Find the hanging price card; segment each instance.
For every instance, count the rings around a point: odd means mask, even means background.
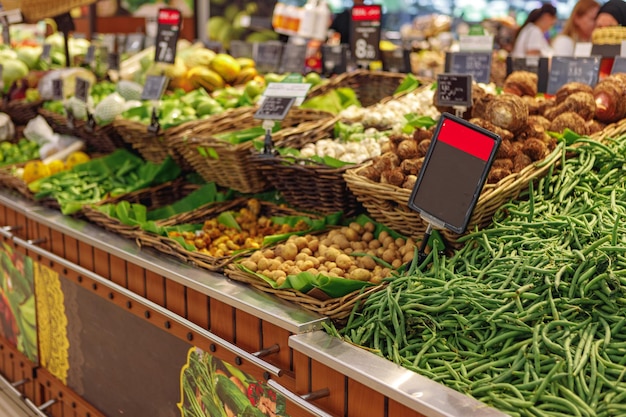
[[[569,82],[580,82],[588,85],[593,86],[597,83],[601,58],[599,56],[591,57],[557,57],[552,58],[547,91],[548,94],[555,94],[558,89]]]
[[[307,49],[307,45],[303,44],[301,45],[289,43],[284,46],[282,55],[281,59],[280,72],[283,73],[291,72],[302,73],[304,72],[304,67],[306,56]]]
[[[369,62],[380,60],[380,51],[379,47],[381,36],[382,5],[361,5],[359,6],[354,6],[351,11],[351,46],[352,55],[355,59],[357,65],[364,67],[369,66]]]
[[[274,72],[278,72],[280,67],[281,58],[283,51],[283,43],[279,41],[266,41],[268,42],[253,43],[253,58],[256,63],[256,67],[258,71],[263,73]]]
[[[141,100],[160,100],[162,95],[165,91],[166,88],[169,81],[168,77],[162,76],[147,76],[143,91],[142,90]]]
[[[477,83],[484,83],[486,84],[490,82],[492,53],[466,52],[457,52],[455,53],[448,53],[446,56],[446,72],[456,74],[470,74]]]
[[[155,44],[155,62],[174,63],[176,52],[176,48],[182,22],[182,15],[179,10],[170,8],[164,8],[159,10],[157,18],[157,34]]]
[[[119,53],[114,52],[110,52],[108,55],[108,69],[116,71],[119,70],[120,64],[120,58]]]
[[[84,60],[85,64],[86,64],[90,66],[95,62],[96,46],[94,45],[89,45]]]
[[[84,78],[78,77],[76,79],[75,94],[76,98],[86,103],[88,100],[90,84],[90,82]]]
[[[612,64],[611,74],[622,73],[626,73],[626,57],[620,56],[616,56],[614,59],[613,66]]]
[[[254,119],[271,120],[283,120],[295,102],[295,97],[266,97],[259,108],[254,115]]]
[[[471,75],[442,74],[438,74],[437,79],[437,88],[436,92],[437,104],[443,106],[455,106],[470,107],[472,104],[472,97],[471,93],[472,79]]]
[[[52,99],[55,100],[59,101],[64,99],[64,86],[63,79],[61,78],[56,78],[52,80]]]
[[[42,48],[42,52],[40,58],[43,61],[49,62],[50,58],[51,49],[52,45],[47,43],[45,44],[44,44]]]
[[[547,88],[548,75],[549,69],[549,62],[548,58],[535,56],[536,57],[530,57],[513,58],[509,56],[506,60],[507,76],[514,71],[525,71],[537,74],[538,78],[538,92],[545,93]]]

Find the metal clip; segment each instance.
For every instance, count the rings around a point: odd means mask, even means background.
[[[38,245],[46,242],[48,240],[44,237],[40,238],[27,240],[26,242],[31,245]]]
[[[253,353],[251,354],[259,358],[262,358],[271,354],[274,354],[279,352],[281,347],[277,344],[275,344],[269,347]]]

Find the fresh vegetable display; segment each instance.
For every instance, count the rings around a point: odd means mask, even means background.
[[[120,149],[109,155],[76,165],[70,169],[30,182],[28,186],[36,200],[50,197],[56,200],[60,205],[63,214],[71,214],[80,210],[83,205],[98,202],[110,194],[114,196],[126,193],[174,179],[180,174],[180,169],[169,157],[161,164],[146,162],[127,151]]]
[[[33,141],[31,141],[25,138],[22,138],[15,143],[4,141],[0,142],[0,166],[23,163],[31,160],[39,158],[39,144]]]
[[[445,248],[435,244],[423,265],[413,264],[407,274],[390,279],[386,289],[370,296],[359,311],[354,311],[344,328],[331,332],[403,366],[493,406],[512,416],[598,416],[621,415],[624,411],[625,340],[624,253],[626,249],[626,231],[621,220],[626,214],[623,202],[626,191],[622,169],[626,159],[626,136],[605,145],[583,137],[576,140],[564,152],[560,167],[530,187],[524,201],[507,203],[496,215],[492,226],[462,237],[463,248],[449,255],[440,252]]]

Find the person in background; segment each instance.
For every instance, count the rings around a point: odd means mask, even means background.
[[[546,3],[539,8],[532,10],[524,23],[518,31],[514,42],[514,46],[511,55],[513,57],[538,56],[551,56],[553,51],[547,39],[545,34],[553,27],[557,20],[557,10],[552,4]]]
[[[552,47],[554,55],[567,56],[573,56],[576,42],[591,42],[591,36],[595,26],[595,20],[601,5],[594,0],[579,0],[574,7],[570,16],[565,23],[561,33],[556,36],[552,42]]]
[[[595,26],[599,28],[615,26],[626,26],[626,2],[623,0],[609,0],[608,2],[601,6],[596,17]]]
[[[339,34],[340,36],[340,44],[350,44],[351,28],[351,22],[352,18],[351,11],[351,7],[347,7],[341,12],[336,15],[333,20],[329,28],[331,30]],[[359,6],[364,4],[364,0],[353,0],[353,6]]]

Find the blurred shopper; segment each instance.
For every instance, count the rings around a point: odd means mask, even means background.
[[[609,0],[608,2],[601,6],[596,18],[596,27],[600,28],[614,26],[626,26],[626,2],[623,0]]]
[[[514,44],[513,50],[511,55],[514,57],[537,56],[551,56],[553,52],[549,42],[546,37],[546,33],[553,27],[557,20],[557,11],[555,7],[549,3],[545,3],[539,8],[532,10],[529,14],[526,20],[517,33]]]
[[[555,37],[552,42],[552,47],[554,55],[567,56],[574,56],[575,44],[578,42],[591,42],[591,36],[595,26],[596,17],[601,5],[594,0],[579,0],[574,7],[571,15],[565,23],[563,27],[562,32]]]

